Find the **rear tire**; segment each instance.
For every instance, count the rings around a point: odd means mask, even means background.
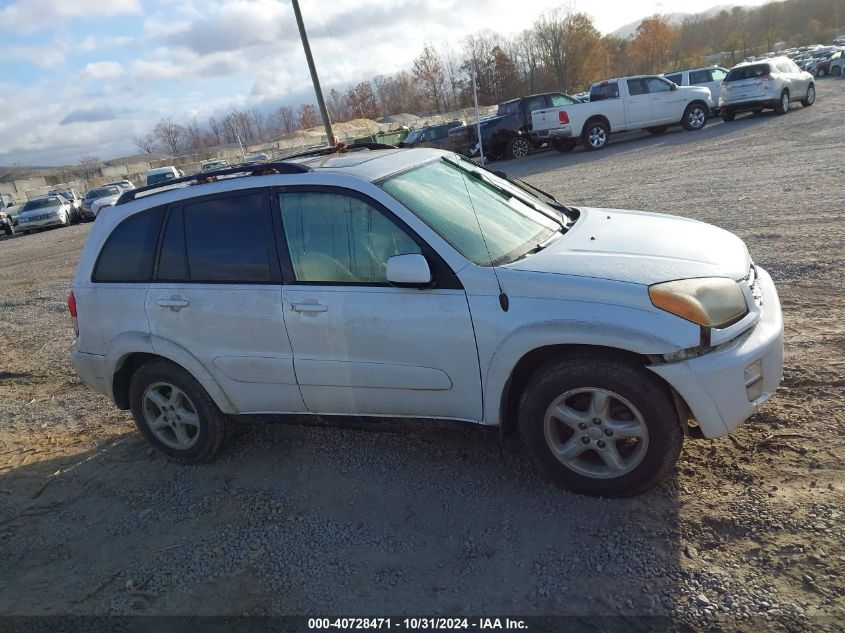
[[[682,120],[682,125],[686,131],[697,131],[702,129],[706,126],[708,111],[708,107],[700,102],[695,102],[688,105],[684,113]]]
[[[529,382],[521,398],[518,424],[523,441],[542,471],[555,483],[574,492],[598,496],[620,497],[637,495],[656,485],[673,471],[683,443],[683,432],[670,391],[658,377],[621,355],[577,351],[540,367]]]
[[[660,126],[656,126],[645,128],[649,133],[656,136],[664,134],[668,129],[668,125],[664,125]]]
[[[220,410],[202,386],[191,374],[181,367],[163,359],[148,361],[136,371],[131,380],[129,390],[130,408],[137,427],[150,444],[174,461],[187,464],[197,464],[209,461],[218,451],[231,433],[230,427],[233,423]]]
[[[840,66],[836,66],[831,69],[831,75],[834,76],[841,76],[842,74],[842,69]]]
[[[808,87],[807,92],[805,96],[801,102],[803,107],[808,107],[812,106],[815,101],[816,95],[814,84],[810,84]]]
[[[608,127],[601,121],[594,120],[587,123],[582,132],[582,144],[585,149],[592,151],[596,151],[604,148],[608,142],[610,133]]]
[[[736,115],[735,112],[728,110],[723,110],[721,114],[721,118],[722,118],[724,122],[729,122],[734,121]]]
[[[788,112],[789,108],[789,104],[790,96],[788,90],[783,90],[780,96],[778,103],[775,108],[775,112],[779,115],[784,115]]]

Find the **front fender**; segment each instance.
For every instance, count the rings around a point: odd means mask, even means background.
[[[223,413],[232,414],[238,413],[232,402],[217,382],[198,360],[185,348],[165,339],[140,332],[129,332],[116,337],[111,343],[105,362],[109,378],[106,382],[107,394],[111,400],[115,401],[113,376],[120,370],[127,358],[136,353],[147,353],[167,359],[181,366],[187,371],[200,383]]]
[[[617,349],[643,355],[669,353],[679,349],[676,344],[652,334],[611,323],[555,320],[529,324],[513,332],[501,343],[492,356],[486,372],[484,384],[484,424],[497,425],[502,423],[501,399],[514,367],[526,354],[544,347],[563,345],[591,346]]]

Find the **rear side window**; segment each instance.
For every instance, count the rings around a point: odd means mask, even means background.
[[[106,241],[101,251],[91,281],[102,283],[131,282],[147,282],[151,280],[158,236],[164,213],[164,207],[158,207],[128,217],[116,227]]]
[[[562,94],[552,94],[550,96],[552,107],[560,107],[569,105],[573,105],[577,102]]]
[[[689,81],[690,85],[696,85],[711,82],[711,71],[707,69],[702,70],[690,71],[689,76]]]
[[[272,281],[267,239],[268,199],[265,191],[253,194],[214,199],[186,205],[182,209],[184,238],[186,249],[187,271],[192,282],[259,283]],[[171,237],[171,225],[169,221],[165,243],[178,244],[178,235]],[[172,229],[177,235],[179,230],[177,222]],[[178,266],[178,258],[174,258],[174,269]]]
[[[712,70],[712,75],[713,81],[720,81],[724,80],[728,73],[722,69],[718,68]]]
[[[682,85],[682,80],[683,76],[680,72],[679,74],[665,75],[666,79],[678,85]],[[693,83],[692,80],[692,74],[691,77],[691,83]]]
[[[519,112],[519,101],[513,101],[512,102],[508,102],[498,105],[498,116],[518,114]]]
[[[648,93],[645,81],[642,79],[628,79],[627,83],[629,94],[632,96],[636,96]]]
[[[763,64],[755,64],[734,68],[728,74],[725,80],[727,82],[759,78],[764,76],[770,74],[770,65],[767,63]]]
[[[619,98],[618,85],[616,81],[595,85],[591,87],[590,96],[590,102],[615,98]]]

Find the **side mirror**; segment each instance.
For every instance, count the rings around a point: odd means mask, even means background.
[[[673,83],[672,83],[669,89],[673,91],[678,90],[678,85]]]
[[[507,175],[504,171],[498,170],[494,170],[493,173],[497,176],[505,180],[509,180]]]
[[[390,257],[387,262],[386,273],[387,282],[402,287],[421,287],[430,284],[432,280],[431,270],[425,258],[419,254],[407,254]]]

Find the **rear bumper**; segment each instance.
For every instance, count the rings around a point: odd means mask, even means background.
[[[566,125],[556,128],[551,128],[551,129],[532,132],[532,135],[536,140],[544,142],[551,141],[557,139],[567,139],[573,137],[571,125]]]
[[[727,111],[734,112],[750,111],[760,109],[774,109],[780,100],[776,97],[773,98],[759,99],[746,101],[726,102],[720,103],[720,110],[723,112]]]
[[[783,319],[778,295],[770,276],[761,268],[757,267],[762,293],[763,306],[759,320],[755,326],[721,348],[702,356],[684,361],[650,366],[650,369],[662,377],[674,388],[689,407],[705,437],[712,438],[728,435],[745,420],[757,411],[771,396],[781,383],[783,372]],[[758,375],[758,366],[761,384],[750,380]]]
[[[101,393],[108,394],[107,383],[105,376],[105,356],[81,352],[75,349],[71,353],[71,361],[75,370],[83,382],[92,389]]]

